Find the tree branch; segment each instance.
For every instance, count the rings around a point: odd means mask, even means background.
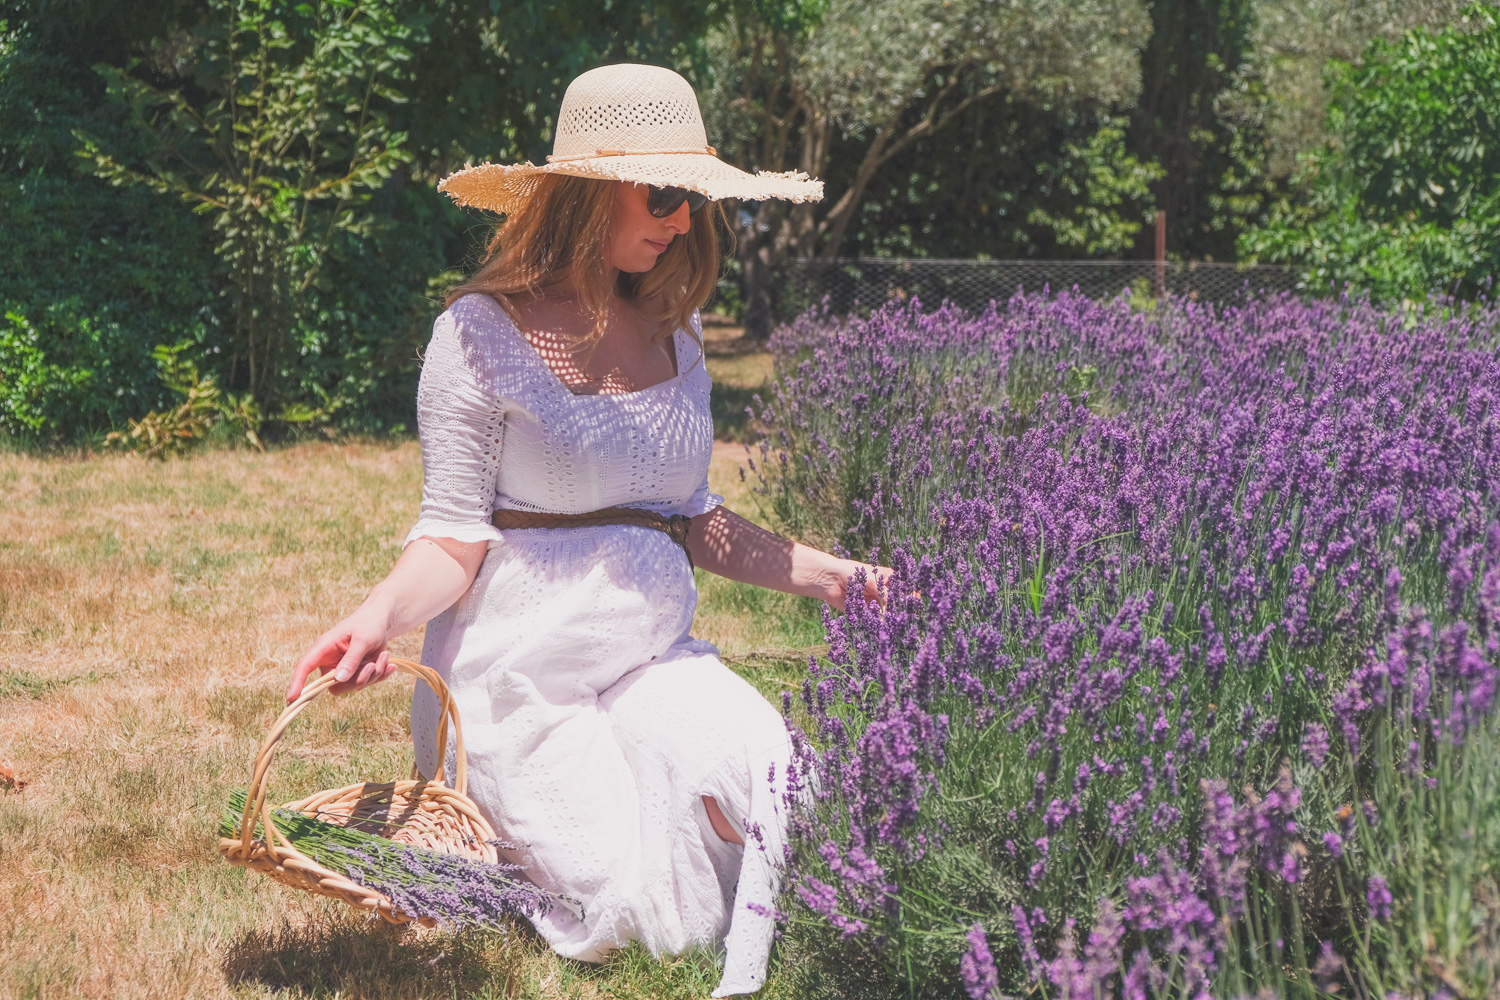
[[[819,259],[830,259],[836,255],[844,234],[873,176],[881,167],[921,138],[939,132],[976,103],[1004,90],[1004,84],[997,82],[969,94],[946,111],[939,110],[958,85],[967,66],[961,63],[950,74],[949,81],[933,98],[920,121],[893,139],[897,114],[877,131],[849,187],[834,205],[830,207],[816,227],[816,239],[821,245],[817,253]]]

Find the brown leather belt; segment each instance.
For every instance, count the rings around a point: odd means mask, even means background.
[[[666,515],[640,508],[617,506],[591,512],[577,513],[538,512],[519,510],[495,510],[492,516],[492,524],[499,530],[580,527],[620,524],[644,527],[662,531],[682,548],[692,567],[692,559],[687,547],[691,518],[686,515]]]

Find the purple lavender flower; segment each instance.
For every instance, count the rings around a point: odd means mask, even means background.
[[[981,925],[975,923],[967,934],[968,948],[960,958],[960,977],[966,993],[973,1000],[989,1000],[998,990],[998,974]]]
[[[365,851],[335,843],[325,844],[327,854],[319,854],[330,863],[337,864],[336,857],[346,857],[350,860],[342,865],[351,880],[388,896],[397,910],[417,919],[430,918],[445,926],[500,926],[508,917],[540,915],[548,911],[556,900],[548,893],[519,877],[520,867],[505,863],[491,864],[391,842],[371,844]]]
[[[1035,968],[1040,963],[1040,957],[1037,951],[1031,924],[1024,910],[1018,904],[1012,907],[1012,917],[1018,937],[1023,957],[1029,967]]]
[[[1328,731],[1324,726],[1316,722],[1309,722],[1305,724],[1301,748],[1303,753],[1312,764],[1315,769],[1321,769],[1329,751],[1330,747]]]
[[[1326,994],[1334,994],[1340,987],[1339,980],[1347,967],[1344,961],[1333,948],[1331,942],[1325,940],[1321,943],[1318,957],[1312,969],[1315,984],[1320,991]]]
[[[1330,855],[1335,858],[1341,858],[1343,855],[1343,838],[1337,831],[1327,831],[1322,835],[1322,839]]]
[[[1317,772],[1386,748],[1413,780],[1431,781],[1432,749],[1456,747],[1489,720],[1500,692],[1500,371],[1492,349],[1500,308],[1396,319],[1368,301],[1251,300],[1222,310],[1177,301],[1148,314],[1075,295],[1019,295],[978,315],[893,305],[863,319],[810,316],[779,332],[777,382],[756,409],[769,431],[756,474],[772,505],[795,530],[821,535],[853,556],[877,554],[898,573],[884,614],[860,607],[826,618],[828,655],[815,662],[801,704],[798,787],[817,788],[816,805],[794,821],[793,882],[822,919],[860,933],[903,935],[897,893],[932,890],[923,860],[948,847],[1004,846],[983,852],[976,879],[1017,888],[1019,900],[980,897],[942,916],[968,926],[976,907],[1010,908],[1028,974],[1065,993],[1102,978],[1090,970],[1089,947],[1114,948],[1105,903],[1117,902],[1134,950],[1117,988],[1127,997],[1204,988],[1219,960],[1225,919],[1242,917],[1252,881],[1302,879],[1305,850],[1296,816],[1328,804],[1304,801],[1282,761],[1308,762]],[[1079,886],[1125,878],[1116,900],[1103,900],[1080,957]],[[1355,801],[1321,836],[1338,858],[1372,806]],[[1040,944],[1039,900],[1064,927]],[[1201,849],[1179,850],[1183,823],[1198,824]],[[1068,378],[1086,367],[1098,374],[1086,396]],[[1310,704],[1331,704],[1334,721],[1308,721]],[[1394,724],[1401,738],[1374,740],[1375,726]],[[1408,603],[1414,593],[1437,595],[1426,612]]]
[[[1385,878],[1378,874],[1373,874],[1368,877],[1366,899],[1370,915],[1375,920],[1384,921],[1389,919],[1392,912],[1393,898]]]

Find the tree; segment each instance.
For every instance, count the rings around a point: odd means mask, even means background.
[[[1247,56],[1236,72],[1237,83],[1225,93],[1225,112],[1262,128],[1268,135],[1271,175],[1284,178],[1293,172],[1301,155],[1321,145],[1327,136],[1324,126],[1330,94],[1323,70],[1330,59],[1353,63],[1376,38],[1393,39],[1416,27],[1440,27],[1455,21],[1469,0],[1255,0]]]
[[[368,230],[376,221],[366,207],[372,195],[411,154],[402,147],[406,136],[390,128],[381,105],[400,104],[412,45],[425,41],[392,2],[319,0],[288,10],[276,0],[211,0],[205,30],[195,41],[198,54],[194,82],[207,99],[196,101],[184,90],[159,88],[120,69],[104,68],[113,96],[135,108],[140,127],[157,141],[140,168],[123,162],[84,135],[82,154],[92,159],[100,176],[118,185],[140,185],[178,197],[211,219],[220,239],[215,253],[229,277],[222,289],[233,325],[227,376],[231,385],[267,402],[281,396],[280,371],[301,296],[316,280],[336,232]]]
[[[769,331],[771,272],[791,255],[833,258],[879,171],[918,141],[945,131],[975,107],[1004,95],[1041,95],[1054,102],[1128,100],[1139,83],[1136,56],[1149,27],[1139,2],[1040,0],[815,0],[752,3],[738,7],[706,40],[716,70],[706,103],[720,147],[737,163],[766,170],[800,169],[814,176],[826,176],[833,151],[842,139],[852,139],[858,148],[849,177],[821,205],[748,205],[738,218],[737,257],[743,272],[747,328],[755,334]]]
[[[551,126],[565,85],[578,72],[607,61],[638,60],[689,68],[704,61],[700,38],[721,8],[688,0],[599,4],[591,0],[159,0],[0,0],[0,211],[7,238],[0,251],[0,431],[56,440],[86,437],[168,405],[151,350],[188,338],[190,359],[228,391],[261,393],[267,406],[338,408],[338,421],[353,430],[384,431],[409,425],[420,350],[446,284],[483,241],[487,220],[460,211],[434,190],[436,179],[468,160],[539,158],[549,151]]]
[[[703,69],[707,57],[701,41],[706,30],[723,16],[723,5],[692,0],[654,0],[650,3],[600,2],[596,0],[401,0],[400,7],[421,23],[430,41],[416,49],[411,67],[410,102],[392,111],[392,126],[410,135],[408,146],[417,154],[416,175],[432,180],[469,160],[542,161],[551,150],[552,125],[566,87],[576,75],[600,65],[623,61],[646,62],[690,71]]]
[[[206,225],[171,201],[149,191],[116,189],[86,173],[74,131],[87,130],[123,150],[138,151],[137,135],[120,109],[105,99],[103,82],[89,66],[42,44],[41,34],[60,43],[72,37],[93,56],[104,46],[117,52],[140,40],[133,32],[158,30],[156,5],[126,5],[108,25],[70,21],[44,33],[29,20],[41,6],[0,2],[0,17],[10,28],[0,34],[0,212],[5,238],[0,244],[0,417],[0,433],[38,441],[73,440],[168,403],[150,351],[160,340],[204,333],[201,297],[210,284],[212,242]],[[45,5],[60,18],[76,9],[58,2]],[[139,25],[131,18],[147,16],[139,7],[152,7],[151,20]]]
[[[1241,237],[1242,254],[1298,265],[1314,288],[1352,281],[1381,297],[1422,299],[1432,290],[1470,294],[1491,287],[1500,270],[1500,105],[1500,17],[1491,6],[1476,3],[1467,8],[1460,23],[1443,31],[1413,30],[1397,41],[1376,40],[1365,50],[1361,64],[1333,62],[1328,76],[1332,98],[1327,123],[1334,138],[1304,160],[1297,198],[1283,200],[1270,223]]]
[[[949,130],[920,139],[887,163],[872,182],[839,251],[841,256],[916,257],[930,256],[999,259],[1058,259],[1114,256],[1130,251],[1154,210],[1150,185],[1161,173],[1155,162],[1137,160],[1125,146],[1124,120],[1108,107],[1074,102],[1058,104],[1003,95],[974,105]],[[850,161],[861,153],[857,143],[844,139],[835,150],[827,180],[836,189],[845,183],[851,168],[837,153],[851,147]]]
[[[1233,86],[1248,51],[1257,0],[1150,0],[1151,35],[1141,54],[1142,85],[1138,100],[1130,111],[1129,147],[1136,156],[1157,161],[1164,171],[1153,186],[1155,204],[1166,212],[1168,248],[1185,258],[1232,259],[1237,233],[1246,216],[1257,215],[1265,200],[1261,132],[1226,115],[1222,97]],[[1142,241],[1141,255],[1151,250],[1150,241]]]

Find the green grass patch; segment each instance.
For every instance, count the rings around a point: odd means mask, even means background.
[[[39,699],[56,690],[79,684],[95,683],[103,678],[94,671],[67,677],[50,678],[39,675],[31,671],[20,669],[0,670],[0,699],[15,697]]]
[[[746,412],[755,394],[762,391],[769,381],[773,371],[771,355],[767,351],[726,358],[708,358],[706,364],[713,383],[710,400],[716,440],[738,443],[750,443],[758,440],[761,432]]]

